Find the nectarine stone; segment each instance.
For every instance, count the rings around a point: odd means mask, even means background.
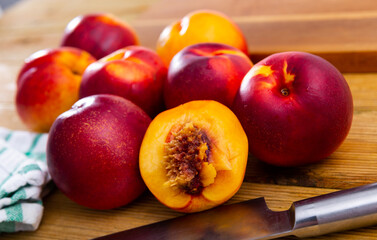
[[[246,168],[248,153],[248,143],[246,135],[236,117],[229,108],[215,101],[192,101],[161,113],[153,120],[144,137],[140,151],[139,163],[142,177],[147,186],[160,202],[173,209],[183,212],[196,212],[214,207],[230,199],[238,190],[242,183]]]
[[[189,194],[199,194],[202,190],[203,186],[200,175],[196,173],[200,172],[205,165],[202,163],[208,162],[209,153],[210,151],[209,146],[210,144],[207,135],[197,127],[190,123],[186,123],[182,126],[172,128],[179,130],[171,133],[172,136],[168,138],[165,146],[166,158],[165,163],[168,177],[172,187],[176,186]]]

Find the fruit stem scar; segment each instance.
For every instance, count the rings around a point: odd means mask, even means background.
[[[209,160],[210,148],[209,140],[206,133],[191,123],[186,123],[178,127],[173,126],[169,136],[168,136],[164,146],[165,155],[164,158],[164,165],[167,172],[168,181],[167,183],[172,187],[180,189],[184,191],[188,194],[195,195],[200,194],[203,189],[203,182],[201,178],[201,174],[202,169],[205,164],[211,164]]]
[[[280,91],[283,96],[288,96],[289,94],[289,89],[287,88],[282,88]]]

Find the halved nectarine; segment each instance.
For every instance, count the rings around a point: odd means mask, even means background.
[[[223,203],[232,197],[238,190],[243,182],[248,156],[248,141],[245,133],[238,119],[229,108],[215,101],[209,100],[192,101],[161,113],[153,120],[148,128],[143,140],[139,157],[141,175],[148,188],[159,201],[170,208],[183,212],[196,212],[211,208]]]

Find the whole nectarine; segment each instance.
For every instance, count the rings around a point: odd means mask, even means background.
[[[158,55],[153,51],[147,48],[140,46],[130,46],[119,50],[107,56],[88,66],[84,73],[80,87],[80,98],[96,94],[112,94],[124,97],[130,100],[147,112],[152,117],[164,109],[163,99],[163,85],[166,79],[167,69]]]
[[[94,95],[80,100],[73,105],[71,109],[60,115],[54,123],[49,134],[47,146],[47,163],[52,179],[60,190],[71,199],[79,204],[96,209],[111,209],[127,204],[135,199],[144,191],[145,187],[139,171],[138,159],[140,146],[145,132],[151,120],[147,114],[137,106],[124,98],[113,95]]]
[[[247,55],[235,48],[224,44],[214,43],[202,43],[189,46],[180,51],[172,60],[169,66],[167,80],[164,86],[164,100],[167,108],[171,108],[183,103],[195,100],[215,100],[231,108],[231,106],[243,78],[253,65]]]
[[[96,60],[89,54],[82,50],[70,47],[61,47],[54,49],[47,49],[36,52],[26,59],[17,79],[17,88],[15,102],[17,111],[21,119],[30,130],[41,132],[48,132],[52,124],[58,115],[67,110],[78,100],[79,90],[82,75],[87,66]]]
[[[226,15],[220,12],[212,10],[198,10],[189,13],[181,19],[172,23],[163,29],[157,42],[157,52],[168,67],[171,60],[174,56],[176,54],[185,47],[198,43],[213,42],[226,44],[237,48],[246,54],[248,54],[248,49],[246,40],[243,34],[237,25]]]
[[[79,48],[85,50],[93,55],[97,59],[101,58],[121,48],[131,45],[137,45],[139,41],[136,33],[130,25],[112,15],[108,14],[99,13],[97,14],[90,14],[78,16],[70,21],[66,27],[61,44],[61,46],[69,46]]]
[[[244,78],[234,103],[233,109],[240,120],[248,136],[250,152],[261,160],[274,165],[283,166],[296,166],[315,162],[327,157],[337,149],[346,137],[350,129],[353,115],[353,102],[350,88],[342,75],[332,64],[320,57],[305,52],[284,52],[269,56],[255,65]]]

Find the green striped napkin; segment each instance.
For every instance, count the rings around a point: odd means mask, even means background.
[[[37,229],[41,220],[43,212],[42,198],[44,187],[51,179],[47,171],[46,156],[46,152],[47,134],[38,134],[25,131],[14,131],[4,128],[0,128],[0,232],[32,231]]]

